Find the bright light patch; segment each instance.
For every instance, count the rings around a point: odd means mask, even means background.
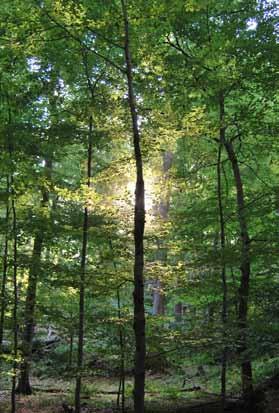
[[[153,196],[152,192],[153,184],[152,179],[148,178],[145,178],[145,210],[146,212],[150,212],[152,210],[153,206]],[[131,181],[130,180],[127,184],[127,190],[129,193],[132,199],[134,198],[135,190],[135,182]]]
[[[33,73],[38,73],[40,71],[41,65],[39,59],[35,57],[29,57],[31,58],[27,58],[27,63],[29,71]]]
[[[247,29],[250,30],[255,30],[257,28],[257,24],[256,20],[252,19],[249,19],[247,23]]]

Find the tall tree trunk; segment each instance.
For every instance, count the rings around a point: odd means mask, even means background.
[[[20,368],[20,375],[17,388],[17,392],[21,394],[29,395],[33,392],[30,384],[30,370],[32,359],[32,343],[34,334],[35,320],[36,295],[37,291],[38,275],[40,272],[40,265],[43,246],[43,234],[39,228],[35,236],[32,257],[29,273],[28,283],[26,297],[24,318],[25,322],[22,343],[22,360]],[[41,207],[45,207],[47,205],[49,198],[49,194],[47,190],[43,189],[42,192],[42,196]],[[50,177],[52,165],[51,160],[46,160],[45,169],[46,167],[46,176]]]
[[[1,305],[0,314],[0,356],[2,353],[3,338],[4,328],[4,324],[6,305],[6,285],[7,281],[8,259],[8,245],[9,237],[8,233],[9,221],[9,201],[7,201],[5,221],[6,226],[5,231],[5,236],[3,256],[3,266],[1,290],[1,294],[0,301]],[[7,194],[9,191],[9,182],[7,177]]]
[[[157,279],[153,288],[153,303],[152,314],[155,315],[163,315],[165,312],[165,299],[164,295],[162,291],[162,284],[160,279]]]
[[[133,71],[130,48],[129,24],[126,4],[125,0],[121,0],[124,23],[126,72],[128,87],[128,95],[132,124],[134,150],[136,165],[136,179],[135,200],[134,223],[134,242],[135,248],[134,271],[134,327],[136,347],[135,357],[134,378],[134,409],[135,413],[144,413],[145,376],[145,361],[146,351],[145,328],[144,288],[144,277],[143,273],[144,265],[144,243],[145,209],[144,189],[143,168],[137,110],[133,84]]]
[[[180,322],[182,321],[183,311],[183,306],[182,302],[179,302],[175,304],[174,310],[175,320],[176,322]]]
[[[74,332],[71,328],[70,333],[70,337],[69,350],[68,367],[70,369],[72,368],[73,356],[73,350],[74,336]]]
[[[170,200],[169,181],[169,171],[172,165],[173,159],[173,153],[168,151],[164,151],[163,158],[162,177],[164,190],[161,192],[159,202],[155,209],[155,215],[161,219],[161,220],[166,221],[168,217]],[[163,287],[161,279],[157,279],[153,291],[153,315],[163,315],[165,312],[165,296],[163,292]],[[157,246],[158,248],[156,260],[160,261],[164,264],[167,260],[167,249],[164,244],[163,240],[158,239]]]
[[[25,322],[22,343],[22,360],[20,368],[20,375],[17,390],[18,393],[26,395],[30,395],[32,391],[30,383],[30,370],[32,359],[32,345],[35,321],[35,315],[36,295],[38,275],[40,264],[42,250],[43,240],[42,234],[38,233],[35,237],[33,249],[32,261],[29,273],[27,292],[25,306]]]
[[[117,288],[117,296],[116,294],[117,302],[117,309],[119,324],[119,341],[120,359],[119,372],[120,370],[119,384],[117,398],[116,405],[119,410],[120,407],[120,397],[121,399],[121,409],[122,413],[126,412],[125,411],[125,378],[126,380],[125,373],[125,337],[124,326],[122,322],[121,305],[121,295],[120,295],[122,283]],[[117,266],[114,258],[114,254],[113,245],[110,238],[109,244],[111,251],[112,257],[112,261],[115,273],[117,276]]]
[[[224,252],[225,254],[225,226],[222,196],[221,166],[221,161],[222,145],[220,144],[218,149],[217,172],[217,188],[218,204],[219,212],[220,234],[221,260],[221,276],[223,292],[222,309],[223,336],[224,344],[222,355],[221,378],[221,392],[222,406],[223,412],[225,408],[226,396],[226,383],[227,361],[227,346],[225,343],[226,337],[227,315],[227,287],[226,266]],[[221,124],[220,133],[220,141],[224,141],[225,137],[225,131],[222,125],[223,125],[224,119],[220,119]]]
[[[12,197],[11,205],[12,219],[12,227],[13,249],[13,275],[12,279],[13,287],[13,309],[12,313],[13,333],[13,359],[12,378],[11,401],[11,413],[16,413],[16,379],[17,367],[18,345],[18,323],[17,319],[18,303],[17,278],[17,250],[18,246],[17,233],[17,219],[15,201],[16,193],[15,195],[14,180],[14,171],[12,171],[10,178],[10,186],[7,178],[7,189],[9,189]],[[8,132],[8,148],[10,160],[12,163],[13,159],[14,144],[13,136]],[[12,111],[9,105],[8,112],[8,123],[10,127],[12,123]],[[7,225],[8,223],[8,209],[7,211]]]
[[[13,229],[13,297],[14,301],[13,306],[13,370],[12,379],[11,402],[11,413],[16,413],[16,375],[17,369],[18,347],[18,323],[17,319],[18,305],[17,277],[17,220],[15,202],[14,197],[12,200],[12,204],[11,209],[12,207]],[[13,179],[11,179],[11,185],[13,189]]]
[[[87,258],[88,231],[89,223],[88,224],[89,213],[87,205],[84,209],[83,222],[83,233],[81,255],[80,280],[79,285],[79,320],[78,343],[77,366],[76,388],[75,391],[75,413],[80,413],[81,384],[83,364],[83,357],[84,335],[84,322],[85,314],[84,316],[85,293],[85,278]],[[89,189],[91,182],[92,158],[93,136],[93,119],[90,115],[89,120],[88,146],[87,169],[87,185]]]
[[[120,405],[120,395],[121,397],[121,409],[122,413],[126,412],[125,411],[125,346],[124,327],[122,323],[121,306],[120,290],[121,286],[120,285],[117,289],[117,303],[118,309],[119,331],[119,337],[120,359],[120,374],[119,389],[117,399],[117,406],[119,409]]]
[[[248,352],[247,339],[247,335],[248,321],[247,323],[248,311],[249,288],[250,280],[250,241],[246,217],[245,203],[243,186],[241,174],[238,161],[232,141],[228,140],[224,137],[221,143],[223,144],[225,148],[232,167],[236,190],[237,211],[240,230],[241,250],[241,266],[240,264],[241,276],[239,294],[238,320],[239,332],[239,352],[241,359],[241,372],[242,388],[243,394],[246,398],[251,399],[253,393],[252,368],[250,358]],[[221,118],[224,119],[225,113],[225,108],[224,97],[221,93],[220,98],[220,110]],[[225,128],[224,123],[221,127]]]

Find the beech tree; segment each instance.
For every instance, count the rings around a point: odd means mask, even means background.
[[[128,89],[129,106],[131,114],[134,150],[136,165],[135,211],[134,214],[134,235],[135,249],[134,272],[134,327],[136,343],[135,363],[134,378],[135,376],[134,399],[134,409],[136,413],[144,412],[144,395],[145,373],[145,354],[146,350],[145,337],[145,320],[144,297],[144,281],[143,277],[144,257],[144,249],[143,244],[145,217],[145,198],[143,174],[143,168],[138,121],[137,109],[133,83],[133,74],[132,57],[130,47],[130,43],[129,20],[127,8],[125,0],[121,0],[123,14],[125,38],[125,48],[126,70]]]

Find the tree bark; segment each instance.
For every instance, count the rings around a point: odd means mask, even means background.
[[[164,315],[165,311],[165,298],[163,293],[162,292],[162,284],[160,279],[157,279],[153,288],[153,303],[152,314],[155,315]]]
[[[74,332],[71,329],[70,334],[70,338],[69,351],[68,368],[71,369],[72,367],[73,351]]]
[[[163,160],[162,177],[164,189],[161,193],[158,205],[155,206],[155,216],[160,217],[161,220],[166,221],[168,217],[169,208],[170,202],[169,179],[169,171],[172,165],[173,159],[173,152],[165,151],[163,155]],[[153,309],[152,311],[153,315],[163,315],[165,312],[165,296],[163,292],[163,287],[161,279],[156,279],[153,291]],[[157,244],[157,248],[158,248],[156,260],[165,263],[167,260],[167,249],[164,245],[163,240],[158,239]]]
[[[13,197],[11,207],[12,211],[13,223],[13,297],[14,301],[13,306],[13,372],[12,379],[11,402],[11,413],[16,413],[16,381],[18,350],[18,322],[17,318],[18,308],[18,302],[17,279],[17,221],[15,201]],[[13,188],[13,178],[11,178],[11,184]]]
[[[125,381],[126,377],[125,372],[125,335],[124,326],[122,322],[121,305],[121,297],[120,293],[122,284],[117,287],[117,292],[116,296],[117,300],[117,309],[119,324],[119,341],[120,359],[119,372],[120,370],[119,384],[116,403],[117,409],[120,409],[120,397],[121,399],[121,409],[122,413],[126,412],[125,411]],[[111,240],[109,240],[109,245],[111,250],[113,267],[116,275],[117,273],[117,268],[116,263],[114,258],[114,254],[113,245]]]
[[[250,241],[246,217],[245,202],[242,178],[237,157],[232,142],[224,137],[221,142],[224,146],[231,164],[235,183],[236,191],[237,211],[240,230],[241,250],[241,262],[240,266],[241,276],[239,292],[238,320],[239,334],[239,346],[238,350],[241,358],[241,372],[242,388],[243,394],[246,398],[251,399],[253,393],[252,370],[251,362],[248,352],[247,338],[248,320],[248,306],[250,279]],[[220,98],[220,110],[221,118],[224,119],[225,113],[225,108],[224,97],[221,93]],[[225,128],[224,124],[220,127]]]
[[[119,389],[117,399],[117,406],[119,409],[120,405],[120,395],[121,397],[121,409],[122,413],[126,412],[125,411],[125,346],[124,327],[122,323],[121,316],[122,318],[121,311],[121,304],[120,291],[120,287],[118,287],[117,290],[117,302],[118,308],[119,330],[119,337],[120,359],[120,374]]]
[[[41,257],[43,246],[43,236],[42,232],[39,228],[35,236],[31,264],[29,272],[28,284],[25,304],[24,325],[24,329],[22,343],[22,360],[20,368],[20,375],[17,390],[19,394],[29,395],[32,394],[32,389],[30,383],[30,371],[32,359],[32,343],[34,334],[35,320],[35,312],[38,277],[40,270]],[[49,194],[47,190],[43,189],[42,194],[41,207],[46,207],[49,199]],[[51,160],[46,160],[46,175],[50,177],[52,165]]]
[[[85,294],[85,279],[87,259],[88,232],[89,224],[88,220],[89,216],[89,211],[86,205],[84,209],[83,222],[83,233],[81,255],[80,280],[79,283],[79,320],[78,343],[77,366],[76,388],[75,391],[75,413],[80,413],[81,405],[80,407],[81,386],[83,363],[84,332],[84,322],[85,314],[84,316]],[[93,119],[90,115],[89,120],[88,146],[87,169],[87,185],[89,189],[91,182],[92,158],[93,136]]]
[[[12,171],[10,178],[10,186],[9,183],[9,179],[7,179],[7,189],[9,189],[12,197],[11,205],[12,219],[12,227],[13,249],[13,275],[12,279],[13,289],[13,309],[12,313],[13,333],[13,354],[12,377],[11,400],[11,413],[16,413],[16,382],[18,347],[18,323],[17,319],[18,305],[17,275],[17,250],[18,246],[17,229],[17,219],[15,201],[16,196],[15,192],[14,183],[14,171]],[[13,161],[13,155],[14,147],[13,136],[8,132],[8,149],[9,153],[10,161]],[[8,121],[9,127],[12,123],[12,112],[10,106],[8,109]],[[7,224],[8,226],[9,213],[7,208]]]
[[[218,204],[219,212],[220,234],[221,260],[221,276],[223,292],[222,309],[223,336],[224,343],[226,340],[227,311],[227,287],[226,266],[224,254],[225,252],[225,226],[222,196],[221,166],[221,161],[222,145],[220,144],[218,149],[217,172],[217,186]],[[221,393],[222,407],[223,411],[225,410],[226,394],[226,384],[227,362],[227,347],[225,343],[224,345],[222,353],[221,378]],[[221,126],[220,131],[220,140],[221,142],[225,140],[225,131],[222,125],[223,125],[224,119],[220,117]]]
[[[183,311],[183,306],[181,302],[177,303],[176,302],[174,309],[175,321],[179,323],[182,321]]]
[[[7,281],[8,259],[8,244],[9,238],[8,234],[9,218],[9,205],[7,200],[5,223],[6,223],[4,247],[3,256],[3,266],[2,279],[1,292],[1,296],[0,303],[1,301],[0,320],[0,356],[2,353],[3,338],[4,328],[5,313],[6,307],[6,287]],[[8,177],[7,180],[7,192],[9,192],[9,186]]]
[[[135,357],[134,378],[134,409],[135,413],[144,413],[145,374],[145,359],[146,353],[145,330],[144,286],[144,278],[143,274],[144,264],[144,243],[145,209],[144,189],[143,168],[137,110],[133,82],[133,70],[130,49],[130,45],[129,24],[126,4],[125,0],[121,0],[124,24],[125,42],[125,50],[126,70],[128,89],[128,97],[132,123],[133,141],[136,166],[136,179],[135,200],[134,223],[134,242],[135,248],[134,271],[134,327],[136,347]]]
[[[42,234],[38,233],[35,237],[32,258],[32,262],[29,273],[28,284],[25,307],[25,324],[22,343],[22,360],[20,368],[20,375],[17,390],[18,394],[31,395],[32,391],[30,383],[30,370],[32,359],[32,344],[34,332],[35,318],[36,295],[38,275],[40,264],[43,241]]]

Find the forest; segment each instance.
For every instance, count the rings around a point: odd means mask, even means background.
[[[0,413],[209,413],[226,412],[279,413],[279,4],[277,0],[2,0],[0,6],[0,395]]]

